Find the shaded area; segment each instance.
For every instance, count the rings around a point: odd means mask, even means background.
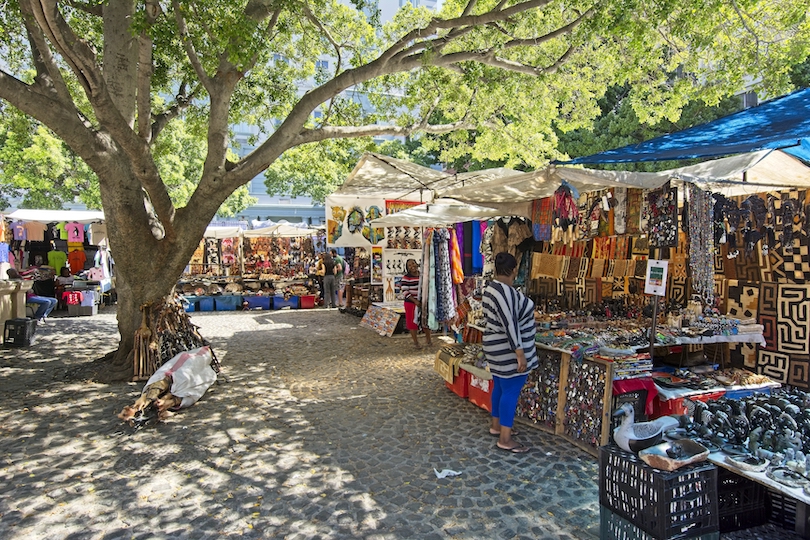
[[[195,406],[172,417],[168,422],[136,431],[118,422],[114,415],[138,396],[142,383],[99,384],[64,377],[117,343],[114,313],[87,318],[57,319],[39,330],[33,347],[22,350],[0,350],[0,453],[4,462],[0,474],[0,536],[11,538],[220,538],[469,538],[596,539],[599,533],[597,460],[561,439],[530,428],[519,439],[536,447],[529,455],[513,456],[494,451],[494,439],[487,435],[487,413],[451,393],[432,369],[433,351],[414,351],[406,337],[384,338],[358,326],[359,318],[332,310],[202,313],[191,318],[211,342],[222,364],[222,377]],[[461,470],[462,476],[437,481],[433,468]]]

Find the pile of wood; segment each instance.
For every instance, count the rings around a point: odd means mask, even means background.
[[[177,294],[159,305],[153,304],[146,304],[141,307],[142,315],[142,322],[135,334],[134,367],[133,381],[148,380],[159,367],[179,353],[210,344],[198,333],[198,327],[193,324],[184,309]],[[219,362],[214,354],[211,366],[218,374],[220,370]]]

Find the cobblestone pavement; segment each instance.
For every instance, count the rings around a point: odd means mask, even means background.
[[[414,350],[407,337],[385,338],[358,326],[359,318],[333,310],[199,313],[191,317],[211,343],[223,367],[219,380],[197,404],[161,424],[134,431],[114,416],[138,396],[142,383],[101,384],[68,376],[115,347],[118,340],[114,312],[91,317],[51,319],[37,331],[34,345],[23,349],[0,349],[0,494],[0,538],[41,539],[221,538],[366,539],[595,539],[599,537],[598,464],[595,458],[559,438],[524,426],[519,440],[534,447],[528,455],[510,455],[494,450],[495,439],[487,435],[488,413],[451,393],[432,369],[433,350]],[[793,534],[773,526],[723,538],[795,538]],[[433,469],[461,471],[460,476],[438,480]]]

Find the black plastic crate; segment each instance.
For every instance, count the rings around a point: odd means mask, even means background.
[[[606,508],[600,505],[600,540],[657,540],[652,536],[645,532],[625,519]],[[719,540],[719,532],[716,531],[698,536],[691,536],[685,538],[689,540]]]
[[[762,485],[723,468],[718,468],[718,494],[719,530],[723,533],[746,529],[768,523],[768,512],[766,506],[766,495],[767,489]]]
[[[797,507],[795,499],[780,492],[771,489],[767,489],[766,506],[766,510],[769,522],[790,530],[794,530],[796,523],[796,511]]]
[[[36,328],[36,320],[31,318],[18,318],[5,321],[3,339],[3,343],[5,347],[23,347],[31,345]]]
[[[626,403],[632,404],[634,408],[634,418],[636,422],[643,422],[648,420],[646,412],[646,406],[648,391],[645,389],[640,389],[618,394],[613,394],[612,411],[617,411],[620,407]],[[611,426],[611,431],[620,425],[624,417],[612,417]]]
[[[600,504],[659,540],[666,540],[690,538],[719,532],[719,519],[717,489],[717,467],[709,462],[703,462],[684,467],[672,472],[658,470],[648,466],[633,453],[623,451],[617,445],[607,445],[599,448],[600,473],[599,478],[599,492]]]

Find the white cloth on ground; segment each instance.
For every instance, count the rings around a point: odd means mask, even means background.
[[[209,346],[205,346],[196,349],[179,353],[160,367],[147,382],[144,388],[166,377],[171,377],[172,383],[170,391],[174,395],[181,398],[180,408],[189,407],[202,397],[209,387],[216,381],[217,375],[211,366],[213,355]]]

